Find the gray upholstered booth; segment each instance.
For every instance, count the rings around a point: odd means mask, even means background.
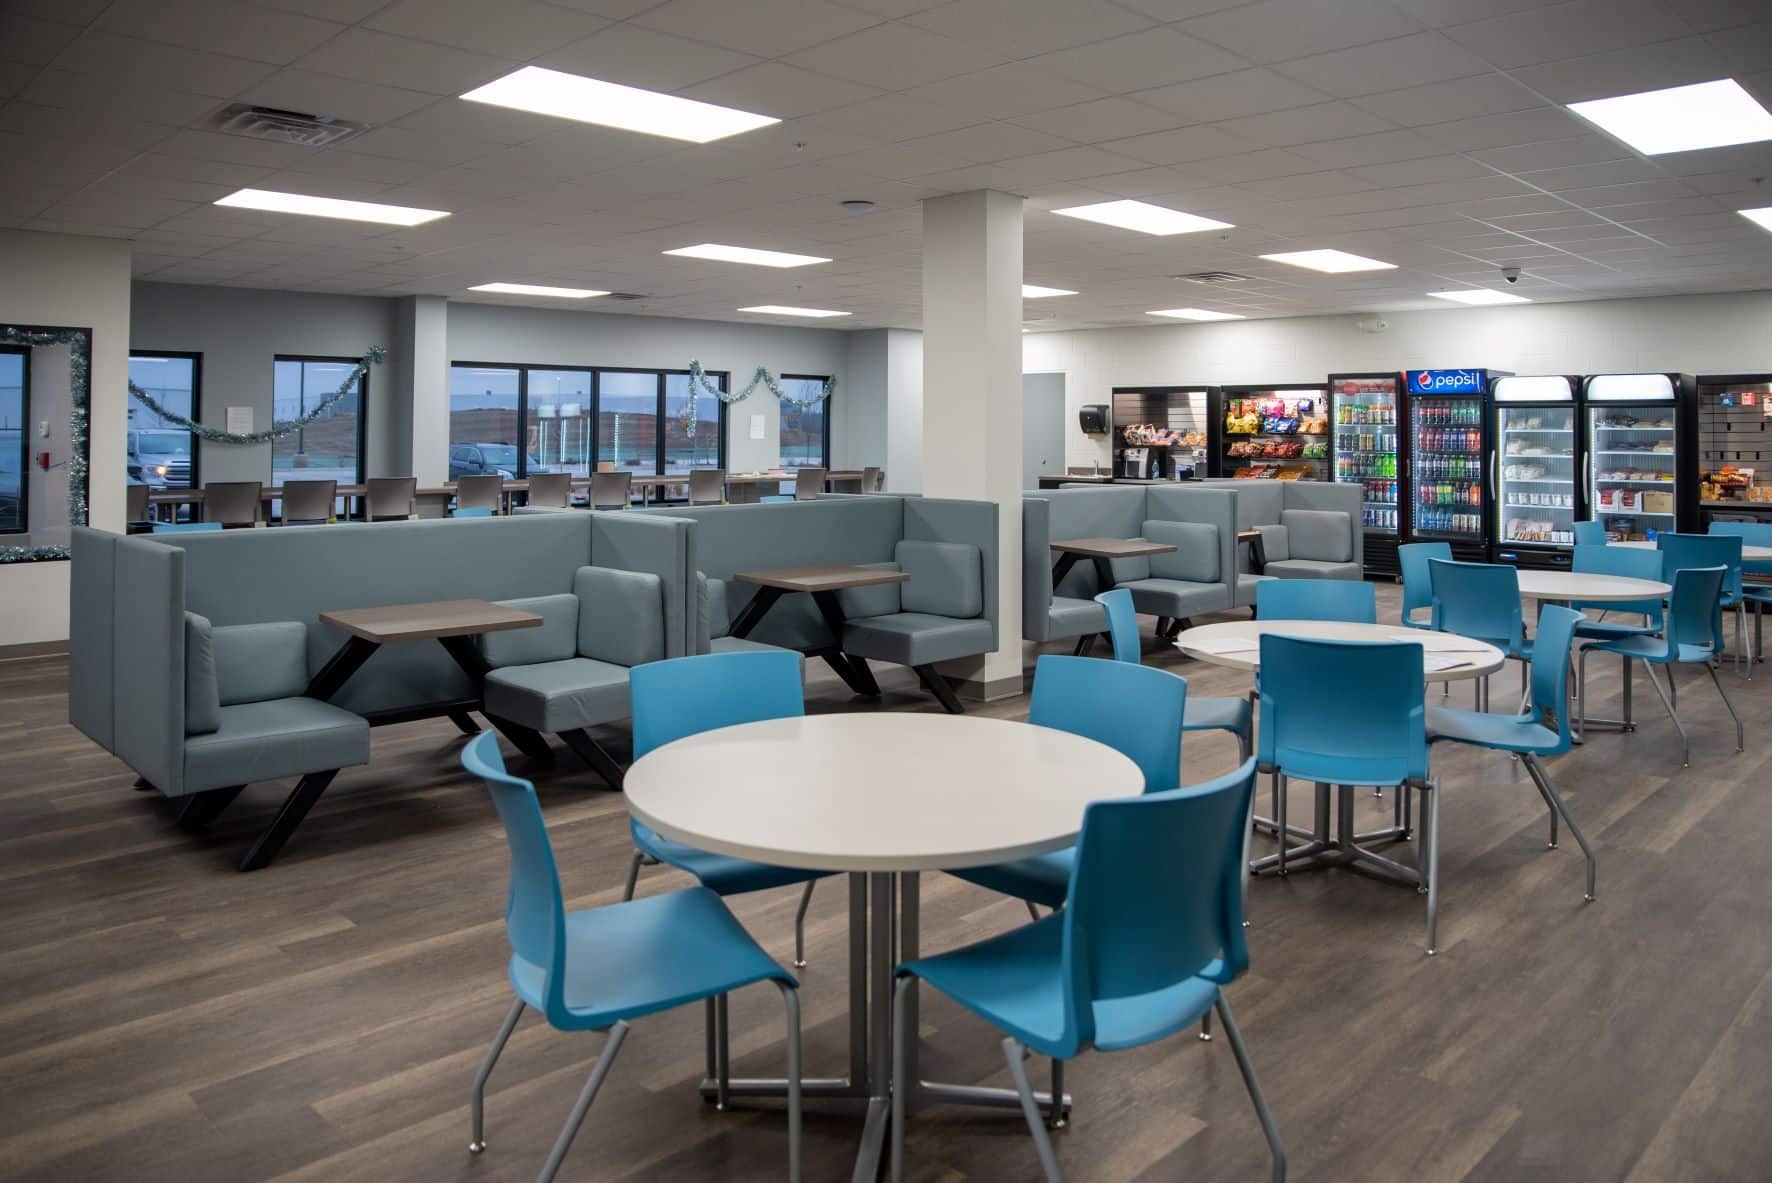
[[[989,502],[874,495],[837,497],[774,504],[668,508],[646,511],[643,516],[688,520],[694,527],[689,538],[690,566],[698,578],[700,611],[687,641],[696,651],[717,651],[767,643],[830,659],[842,653],[850,660],[830,662],[859,693],[877,693],[865,663],[870,659],[910,666],[949,711],[961,709],[936,664],[989,653],[997,647],[997,507]],[[845,591],[839,595],[845,625],[838,638],[806,594],[789,595],[771,609],[748,639],[730,637],[731,627],[756,591],[733,577],[741,572],[819,564],[880,566],[905,571],[909,581]]]
[[[1036,643],[1090,637],[1107,630],[1106,612],[1091,598],[1103,589],[1093,565],[1080,562],[1054,587],[1052,541],[1086,538],[1142,538],[1176,545],[1175,553],[1111,561],[1115,585],[1130,588],[1137,611],[1159,617],[1159,632],[1169,632],[1173,622],[1232,607],[1235,564],[1235,502],[1231,493],[1191,484],[1063,488],[1023,497],[1023,637]]]
[[[70,715],[72,723],[135,769],[145,784],[184,801],[180,822],[196,827],[215,817],[250,781],[302,777],[277,820],[249,853],[242,867],[264,866],[340,768],[368,761],[368,725],[446,714],[466,730],[477,729],[466,712],[479,709],[530,755],[545,759],[550,749],[536,732],[557,731],[608,780],[619,781],[620,769],[582,729],[628,717],[626,670],[632,664],[685,653],[691,622],[687,523],[635,515],[542,514],[514,519],[467,519],[322,526],[296,531],[247,531],[127,537],[78,528],[73,541]],[[331,696],[309,697],[311,685],[346,637],[318,618],[322,612],[469,598],[514,602],[543,616],[543,626],[484,636],[467,665],[430,641],[384,645]]]
[[[1260,532],[1265,560],[1261,574],[1281,578],[1323,578],[1360,580],[1364,570],[1360,485],[1310,481],[1220,480],[1201,483],[1206,487],[1231,489],[1237,497],[1237,529]],[[1250,548],[1240,548],[1240,573],[1235,601],[1239,605],[1254,605],[1256,579],[1252,570]]]

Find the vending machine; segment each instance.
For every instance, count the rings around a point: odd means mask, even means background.
[[[1494,560],[1534,568],[1566,569],[1572,561],[1575,522],[1587,516],[1580,478],[1583,450],[1577,422],[1580,378],[1566,375],[1524,375],[1497,377],[1491,383],[1493,446],[1487,463],[1494,490]]]
[[[1405,528],[1409,499],[1401,496],[1407,440],[1406,408],[1400,372],[1330,374],[1329,385],[1333,480],[1361,486],[1365,568],[1367,575],[1401,576],[1397,548]]]
[[[1699,462],[1695,379],[1684,374],[1591,374],[1583,383],[1586,490],[1594,517],[1605,524],[1610,539],[1650,539],[1663,532],[1697,530],[1698,521]]]
[[[1411,541],[1448,541],[1455,559],[1483,562],[1489,561],[1489,483],[1486,474],[1488,384],[1495,372],[1481,368],[1406,370],[1410,453],[1407,461],[1409,508],[1408,535]]]

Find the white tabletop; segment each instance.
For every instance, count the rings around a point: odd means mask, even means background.
[[[1407,628],[1399,624],[1369,624],[1335,621],[1282,621],[1238,620],[1184,629],[1174,643],[1179,650],[1208,664],[1253,671],[1259,668],[1259,638],[1265,634],[1326,640],[1370,642],[1417,642],[1429,650],[1423,655],[1430,668],[1441,658],[1460,662],[1446,669],[1425,668],[1426,682],[1454,681],[1485,676],[1502,668],[1506,659],[1501,650],[1485,643],[1447,634]],[[1334,686],[1334,670],[1324,670],[1325,687]],[[1243,642],[1248,648],[1232,647]]]
[[[707,851],[799,869],[873,872],[953,869],[987,865],[1062,849],[1075,841],[1088,802],[1142,793],[1144,777],[1131,759],[1104,744],[1056,730],[991,718],[885,712],[772,720],[709,731],[664,745],[632,764],[623,783],[630,814],[663,835]]]
[[[1664,582],[1601,574],[1520,568],[1518,574],[1521,596],[1526,599],[1557,601],[1617,602],[1663,598],[1671,594],[1671,586]]]
[[[1772,561],[1772,547],[1743,544],[1742,557],[1744,561]],[[1654,541],[1641,540],[1612,541],[1607,545],[1636,549],[1657,550],[1659,545]]]

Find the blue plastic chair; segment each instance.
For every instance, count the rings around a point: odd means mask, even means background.
[[[489,507],[472,507],[470,508],[457,508],[452,511],[451,516],[457,518],[480,518],[494,516],[494,510]]]
[[[1576,521],[1573,525],[1574,542],[1576,546],[1604,546],[1608,543],[1607,531],[1603,521],[1591,520]]]
[[[1067,886],[1068,906],[1051,916],[998,937],[897,967],[894,1062],[901,1081],[913,1025],[906,1021],[906,1003],[914,982],[920,979],[1006,1034],[1002,1044],[1047,1181],[1060,1183],[1059,1166],[1028,1079],[1024,1058],[1032,1051],[1063,1061],[1088,1048],[1109,1052],[1143,1046],[1186,1029],[1216,1008],[1271,1150],[1275,1183],[1285,1179],[1285,1151],[1222,989],[1248,969],[1249,961],[1242,920],[1243,850],[1254,777],[1254,763],[1246,761],[1237,771],[1206,784],[1124,800],[1096,802],[1087,807]],[[894,1183],[904,1178],[905,1089],[893,1096],[891,1167]],[[1100,668],[1130,672],[1120,663],[1094,662]],[[1042,662],[1080,659],[1042,656]]]
[[[152,527],[152,534],[218,531],[224,529],[221,522],[186,522],[184,523],[154,523]]]
[[[1269,579],[1257,584],[1256,615],[1262,621],[1306,620],[1377,624],[1375,588],[1364,581],[1312,579]]]
[[[1584,639],[1608,640],[1626,636],[1659,632],[1663,625],[1663,602],[1657,598],[1638,601],[1578,602],[1568,605],[1577,612],[1604,614],[1618,612],[1644,617],[1641,624],[1584,617],[1576,626],[1574,636]],[[1663,559],[1657,552],[1644,549],[1613,546],[1577,544],[1573,549],[1572,570],[1578,573],[1598,574],[1660,582],[1663,574]]]
[[[804,711],[801,657],[788,650],[761,650],[682,657],[635,666],[630,674],[633,750],[635,761],[660,746],[686,736],[742,723],[802,716]],[[831,873],[782,867],[706,852],[659,835],[636,820],[629,821],[635,848],[628,870],[623,900],[632,899],[641,865],[663,863],[693,875],[704,886],[722,897],[801,883],[805,886],[796,916],[794,965],[804,967],[804,922],[815,881]]]
[[[1451,544],[1444,542],[1405,543],[1397,548],[1402,581],[1401,623],[1410,628],[1432,629],[1431,610],[1434,605],[1429,560],[1452,561]],[[1430,619],[1422,619],[1414,614],[1421,608],[1430,608]]]
[[[1717,674],[1715,662],[1721,650],[1720,593],[1727,572],[1723,566],[1705,568],[1680,568],[1671,573],[1672,590],[1663,634],[1626,637],[1587,646],[1581,651],[1578,686],[1585,685],[1585,664],[1589,656],[1598,652],[1619,654],[1628,661],[1641,660],[1651,682],[1681,737],[1683,767],[1689,766],[1690,741],[1675,708],[1676,694],[1672,672],[1675,665],[1701,665],[1708,673],[1736,724],[1738,753],[1744,746],[1743,724]],[[1654,673],[1656,664],[1666,668],[1670,689],[1664,691]],[[1584,712],[1584,702],[1577,701],[1578,721]],[[1629,725],[1629,697],[1627,692],[1625,724]]]
[[[503,824],[512,857],[505,921],[512,952],[508,972],[516,998],[475,1078],[471,1095],[472,1153],[485,1150],[483,1113],[485,1084],[526,1007],[536,1009],[556,1031],[608,1031],[602,1051],[538,1179],[552,1181],[626,1037],[629,1021],[697,1001],[724,1001],[728,992],[766,980],[777,984],[786,1006],[788,1037],[789,1178],[801,1179],[800,1019],[796,980],[757,945],[715,894],[701,887],[629,902],[567,913],[550,840],[531,783],[506,773],[495,735],[487,731],[465,746],[463,766],[486,783]]]
[[[1252,865],[1252,871],[1272,864],[1282,876],[1288,873],[1288,861],[1337,850],[1348,857],[1376,864],[1397,877],[1421,879],[1427,893],[1427,948],[1434,954],[1437,910],[1437,801],[1429,771],[1425,726],[1423,648],[1411,642],[1374,643],[1300,638],[1265,633],[1260,639],[1259,688],[1261,703],[1257,756],[1261,769],[1271,775],[1279,849],[1273,857]],[[1424,839],[1419,856],[1425,875],[1358,846],[1348,834],[1336,845],[1325,830],[1314,833],[1312,841],[1296,849],[1289,845],[1286,784],[1292,777],[1317,782],[1320,814],[1326,812],[1331,785],[1345,794],[1362,785],[1420,792]],[[1405,826],[1360,837],[1385,840],[1405,835]],[[1325,671],[1333,671],[1333,693],[1325,693]]]
[[[1663,580],[1671,583],[1673,574],[1680,569],[1724,566],[1725,575],[1719,596],[1719,609],[1734,609],[1736,620],[1736,644],[1738,665],[1743,652],[1749,660],[1748,670],[1751,677],[1753,654],[1746,645],[1745,610],[1742,551],[1743,539],[1740,535],[1718,533],[1703,535],[1666,533],[1658,536],[1657,542],[1663,561]],[[1716,638],[1717,653],[1720,659],[1724,649],[1719,611]]]
[[[1188,696],[1181,731],[1225,730],[1235,736],[1239,745],[1239,760],[1247,760],[1252,753],[1253,713],[1251,701],[1245,697]],[[1125,587],[1098,594],[1094,598],[1107,612],[1114,660],[1132,664],[1142,664],[1142,652],[1131,591]]]
[[[1740,537],[1744,545],[1772,547],[1772,523],[1712,521],[1709,526],[1709,532],[1714,535]],[[1760,583],[1744,583],[1742,599],[1755,611],[1752,652],[1756,660],[1763,660],[1763,609],[1772,602],[1772,585]],[[1772,576],[1772,560],[1743,560],[1742,573],[1759,576]]]
[[[1452,742],[1518,754],[1550,812],[1550,849],[1558,845],[1558,818],[1565,820],[1585,855],[1587,867],[1586,900],[1595,899],[1596,857],[1559,793],[1541,760],[1567,752],[1573,743],[1567,708],[1570,649],[1582,615],[1571,609],[1548,604],[1540,615],[1530,680],[1531,692],[1530,709],[1517,717],[1433,707],[1428,708],[1426,721],[1429,743]]]
[[[1434,629],[1482,641],[1501,649],[1505,655],[1522,661],[1522,702],[1526,693],[1526,665],[1532,654],[1531,644],[1525,638],[1517,568],[1507,564],[1490,564],[1431,559],[1428,564],[1434,600],[1431,622]],[[1477,691],[1478,709],[1488,709],[1488,676],[1478,681]]]
[[[1168,671],[1131,663],[1049,654],[1038,657],[1027,722],[1096,740],[1126,755],[1141,768],[1146,793],[1170,791],[1180,784],[1180,744],[1187,692],[1186,680]],[[1030,903],[1055,908],[1064,905],[1074,869],[1075,847],[1011,862],[949,872],[959,878]]]

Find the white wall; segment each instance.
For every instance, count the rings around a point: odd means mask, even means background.
[[[0,323],[55,327],[79,327],[92,329],[89,507],[91,524],[121,531],[124,515],[125,400],[130,316],[130,246],[126,241],[0,230]],[[0,646],[66,639],[68,628],[68,563],[0,564]],[[57,463],[67,462],[69,439],[65,422],[47,444]]]
[[[693,357],[709,371],[730,370],[733,384],[743,387],[760,364],[773,374],[790,373],[834,375],[838,380],[833,430],[844,430],[842,402],[847,386],[847,333],[830,330],[532,309],[453,302],[448,307],[447,349],[451,361],[683,369]],[[730,406],[727,468],[735,472],[767,469],[779,462],[779,402],[761,386],[750,398]],[[749,439],[749,417],[763,414],[766,429],[762,440]]]
[[[1360,332],[1353,316],[1302,318],[1028,334],[1023,339],[1024,371],[1061,371],[1067,373],[1067,464],[1109,463],[1110,442],[1082,435],[1075,414],[1081,405],[1109,402],[1112,387],[1145,384],[1224,384],[1321,381],[1332,372],[1418,368],[1486,367],[1519,373],[1674,372],[1772,372],[1772,292],[1746,293],[1383,314],[1390,327],[1381,335]]]
[[[918,494],[923,491],[923,448],[922,425],[923,399],[923,342],[921,332],[887,329],[887,417],[886,488],[889,492]]]
[[[404,474],[409,467],[411,423],[405,412],[410,379],[397,346],[395,300],[378,298],[207,286],[142,283],[135,285],[129,348],[202,353],[200,421],[225,429],[227,406],[251,406],[255,431],[268,429],[273,420],[273,363],[277,354],[357,358],[376,344],[388,349],[387,361],[369,371],[365,455],[366,475]],[[198,442],[201,481],[272,480],[272,445],[238,446]]]

